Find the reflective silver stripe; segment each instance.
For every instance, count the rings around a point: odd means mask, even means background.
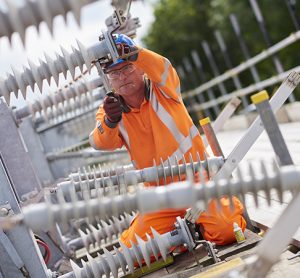
[[[92,147],[97,150],[99,150],[99,149],[96,145],[94,139],[94,131],[92,131],[89,136],[89,142]]]
[[[160,91],[164,96],[166,98],[171,99],[171,97],[166,94],[163,90],[160,90]]]
[[[185,138],[184,136],[177,127],[172,117],[158,101],[154,92],[151,92],[150,95],[150,101],[155,112],[160,119],[170,131],[174,137],[176,141],[177,141],[179,145]]]
[[[182,100],[181,91],[181,89],[180,84],[179,84],[176,89],[176,91],[175,89],[177,96],[178,94],[179,99]]]
[[[163,59],[165,60],[164,67],[164,71],[161,76],[161,83],[160,81],[159,86],[165,86],[167,80],[169,67],[171,64],[169,60],[165,58]]]
[[[181,89],[180,84],[179,84],[176,89],[176,93],[179,95],[181,95]]]
[[[119,126],[119,130],[123,137],[123,138],[125,141],[128,147],[130,148],[129,139],[128,133],[127,132],[124,126],[123,120],[122,119],[119,123],[118,128]]]
[[[171,163],[175,163],[175,157],[176,157],[180,160],[183,156],[192,146],[193,145],[192,141],[198,134],[199,136],[199,132],[195,125],[192,125],[190,129],[189,134],[187,137],[185,137],[184,141],[181,142],[178,148],[170,157]],[[166,161],[164,163],[168,161],[166,159]]]

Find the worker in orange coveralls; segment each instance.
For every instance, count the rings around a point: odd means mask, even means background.
[[[130,38],[124,35],[115,35],[115,41],[121,56],[128,53],[129,59],[120,59],[115,63],[110,62],[103,65],[104,72],[107,76],[114,91],[114,95],[106,96],[96,115],[97,125],[90,135],[90,144],[97,150],[114,150],[125,145],[131,157],[132,162],[137,169],[154,166],[154,160],[157,166],[170,157],[172,162],[176,157],[180,158],[184,156],[188,162],[190,153],[195,161],[198,153],[203,160],[206,150],[199,133],[192,121],[181,98],[179,77],[167,58],[146,49],[138,47]],[[200,225],[200,230],[204,239],[214,242],[219,245],[224,245],[235,241],[233,230],[233,222],[237,222],[244,231],[246,223],[242,216],[243,206],[237,198],[232,198],[236,208],[231,212],[228,198],[224,197],[221,201],[221,208],[219,212],[215,201],[210,202],[206,212],[202,213],[196,222]],[[120,239],[129,249],[132,242],[137,244],[135,233],[146,241],[146,233],[152,235],[150,227],[152,227],[161,234],[174,230],[174,225],[177,216],[184,217],[186,209],[166,209],[158,212],[150,213],[144,215],[138,214],[132,222],[128,230],[123,232]],[[148,184],[149,187],[155,184]]]

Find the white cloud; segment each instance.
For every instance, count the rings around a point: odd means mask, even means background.
[[[29,27],[26,32],[26,48],[24,49],[18,34],[14,34],[12,38],[12,46],[10,46],[7,38],[0,38],[0,76],[5,78],[7,72],[11,73],[11,65],[22,72],[23,65],[28,67],[27,58],[38,64],[38,58],[44,59],[44,51],[51,57],[55,58],[55,52],[61,53],[60,46],[70,51],[73,44],[77,49],[76,39],[80,40],[84,45],[89,46],[97,42],[102,29],[105,29],[104,21],[113,11],[109,1],[98,1],[83,8],[82,13],[81,28],[78,27],[72,14],[68,14],[67,19],[68,25],[65,24],[62,16],[59,16],[54,19],[54,36],[52,37],[45,23],[40,24],[39,35],[34,27]],[[142,27],[138,30],[137,43],[141,43],[140,39],[146,32],[150,24],[153,19],[151,2],[132,2],[131,13],[133,17],[139,17]],[[18,100],[14,97],[11,98],[11,104],[22,108],[26,103],[20,95]],[[27,100],[31,101],[41,95],[38,93],[33,93],[28,89],[28,96]],[[44,90],[43,94],[48,92],[55,91],[56,86],[50,86],[44,85]]]

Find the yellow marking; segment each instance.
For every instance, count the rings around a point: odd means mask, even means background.
[[[199,120],[200,125],[202,126],[207,124],[210,123],[210,119],[211,118],[207,117],[206,118]]]
[[[137,268],[134,272],[134,273],[123,276],[125,278],[138,278],[163,268],[173,263],[174,261],[174,257],[170,255],[168,255],[165,262],[163,259],[160,259],[151,263],[149,269],[146,265],[141,268]]]
[[[223,273],[227,272],[227,271],[235,268],[245,263],[243,261],[241,258],[236,258],[227,262],[216,266],[204,272],[196,274],[196,275],[190,277],[193,278],[212,278],[218,276]]]
[[[257,104],[269,99],[269,96],[266,90],[264,90],[260,92],[251,96],[251,99],[252,103]]]

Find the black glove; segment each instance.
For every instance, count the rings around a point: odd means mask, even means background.
[[[115,126],[122,118],[122,111],[120,99],[114,95],[109,95],[104,98],[103,108],[106,114],[106,117],[110,123],[111,123]],[[109,122],[108,124],[106,120],[106,125],[107,123],[110,128]]]

